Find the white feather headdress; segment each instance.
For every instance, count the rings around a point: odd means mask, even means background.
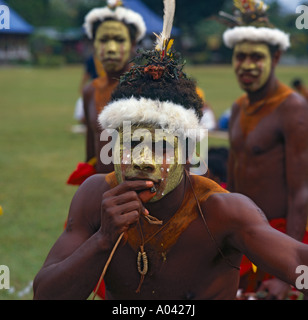
[[[234,5],[238,10],[238,16],[233,16],[223,12],[219,12],[222,18],[226,19],[226,23],[233,25],[233,28],[227,29],[223,35],[223,40],[226,46],[233,49],[235,45],[243,41],[264,42],[270,45],[278,46],[280,50],[285,51],[290,47],[290,35],[276,28],[271,24],[267,15],[268,6],[261,0],[234,0]]]
[[[135,124],[144,123],[159,127],[172,134],[176,134],[183,138],[193,138],[200,133],[201,138],[204,133],[201,129],[205,129],[200,123],[193,109],[186,109],[182,106],[169,101],[151,100],[153,99],[130,97],[132,98],[123,99],[115,101],[107,105],[99,116],[98,120],[101,127],[105,129],[117,129],[123,125],[123,122],[129,121],[133,126]]]
[[[226,30],[223,35],[223,40],[226,46],[232,49],[238,43],[243,41],[262,42],[275,46],[279,46],[279,50],[286,51],[290,46],[290,36],[282,31],[278,29],[265,28],[265,27],[258,28],[253,26],[241,27],[235,27],[231,29]]]
[[[87,35],[89,39],[93,39],[93,26],[95,22],[99,21],[103,22],[105,20],[109,18],[115,19],[115,20],[124,22],[126,24],[131,24],[135,26],[137,31],[136,40],[138,42],[143,39],[146,33],[146,26],[143,17],[138,13],[134,11],[124,7],[118,6],[114,8],[108,6],[101,8],[94,8],[86,15],[85,20],[83,26]]]

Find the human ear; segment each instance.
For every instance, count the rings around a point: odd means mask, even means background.
[[[278,50],[274,53],[273,58],[273,66],[275,67],[279,62],[282,55],[282,51]]]

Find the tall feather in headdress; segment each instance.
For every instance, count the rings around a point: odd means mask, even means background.
[[[163,30],[161,34],[157,35],[155,34],[157,38],[156,45],[156,49],[157,51],[161,51],[162,57],[163,57],[168,50],[170,45],[171,40],[170,42],[171,33],[173,25],[175,10],[176,5],[175,0],[164,0],[164,17]]]

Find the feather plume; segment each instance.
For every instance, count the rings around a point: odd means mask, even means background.
[[[167,46],[170,39],[173,23],[176,5],[175,0],[164,0],[164,17],[163,30],[161,34],[158,36],[157,34],[156,50],[163,52],[166,47]]]
[[[239,9],[242,13],[244,13],[248,11],[260,11],[265,12],[268,8],[268,6],[261,0],[234,0],[234,6]]]

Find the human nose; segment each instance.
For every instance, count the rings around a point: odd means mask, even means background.
[[[251,70],[256,68],[256,64],[254,63],[250,57],[246,57],[244,61],[242,63],[241,68],[245,70]]]
[[[132,162],[134,169],[149,172],[153,172],[155,169],[155,161],[153,158],[153,156],[151,148],[147,147],[144,147],[142,151],[139,154],[135,155],[133,153]]]
[[[110,40],[107,45],[107,52],[110,53],[115,53],[117,50],[117,46],[116,41],[112,40]]]

